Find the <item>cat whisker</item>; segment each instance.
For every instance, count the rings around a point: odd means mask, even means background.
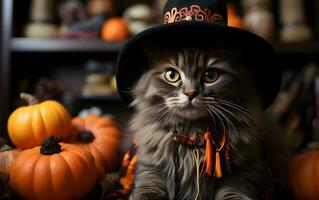
[[[169,109],[168,109],[158,117],[154,119],[155,123],[159,123],[162,118],[171,110]],[[159,110],[156,114],[157,115],[159,113],[161,113],[159,112],[163,109]],[[167,106],[163,108],[169,108]]]
[[[165,100],[169,101],[174,100],[179,100],[181,98],[177,97],[170,97]]]
[[[236,102],[232,100],[226,100],[219,98],[218,100],[220,103],[227,104],[227,105],[235,107],[241,111],[246,113],[250,115],[251,115],[248,110],[248,109]]]
[[[161,124],[162,129],[164,126],[165,124],[166,126],[167,119],[170,118],[169,120],[167,121],[171,121],[172,120],[174,115],[176,114],[177,110],[175,107],[174,109],[170,114],[170,116],[169,118],[169,114],[168,116],[167,114],[164,120],[164,123]]]
[[[230,117],[228,117],[221,111],[217,108],[216,107],[216,112],[220,113],[220,114],[225,120],[228,126],[228,131],[231,132],[232,132],[233,129],[237,134],[237,129],[233,122],[231,122],[233,121],[228,118]],[[212,108],[214,107],[212,106],[211,106]]]
[[[257,125],[259,125],[259,124],[256,119],[254,119],[253,115],[245,108],[236,104],[231,103],[224,101],[226,102],[221,102],[221,104],[229,107],[233,109],[238,111],[247,117]]]
[[[227,113],[231,116],[242,125],[244,126],[243,122],[238,118],[238,116],[233,113],[229,110],[220,105],[214,105],[218,107]]]
[[[156,111],[158,112],[154,112],[151,116],[148,117],[151,119],[155,121],[159,120],[160,119],[158,115],[162,112],[160,111],[162,111],[168,107],[166,105],[164,106],[158,110]],[[166,110],[164,113],[167,112]]]
[[[143,109],[145,110],[138,112],[141,114],[146,112],[152,109],[156,108],[160,106],[165,105],[165,102],[163,102],[158,104],[157,104],[153,106],[150,106],[149,108]]]
[[[249,112],[247,108],[244,107],[238,103],[234,101],[224,100],[218,97],[203,97],[204,100],[207,100],[202,102],[202,103],[213,104],[218,104],[224,108],[225,108],[224,106],[228,106],[229,107],[233,109],[238,111],[246,116],[256,124],[259,126],[258,123],[251,113]],[[229,111],[228,109],[229,113],[232,113]],[[236,116],[235,118],[237,118]]]
[[[220,115],[216,110],[215,108],[211,107],[208,106],[208,108],[207,106],[208,110],[212,111],[216,116],[218,119],[218,121],[221,126],[222,130],[225,130],[226,129],[224,124],[223,120]]]
[[[222,113],[222,112],[217,109],[216,108],[216,113],[218,110],[226,122],[228,126],[228,132],[229,136],[231,133],[232,137],[236,137],[238,139],[239,136],[238,131],[236,127],[233,123],[228,117],[223,114]],[[209,108],[211,109],[214,107]]]
[[[218,112],[221,121],[222,123],[222,125],[223,131],[227,131],[226,128],[226,122],[228,125],[228,123],[222,112],[217,108],[213,108],[213,107],[210,109],[214,109],[217,114]],[[229,124],[227,127],[230,132]]]
[[[214,123],[214,127],[218,126],[217,125],[216,120],[214,116],[215,115],[217,115],[212,112],[214,111],[211,111],[207,106],[206,108],[207,112],[210,114],[213,119]]]

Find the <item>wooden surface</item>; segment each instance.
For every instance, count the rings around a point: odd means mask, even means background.
[[[64,39],[42,39],[20,38],[13,38],[11,44],[11,50],[14,52],[106,52],[104,53],[111,52],[119,52],[123,46],[125,42],[106,42],[98,39],[94,40]]]
[[[113,53],[119,52],[124,45],[126,41],[120,42],[108,42],[97,39],[95,40],[65,39],[43,39],[21,38],[13,38],[10,44],[11,48],[11,51],[16,52],[53,52],[51,53],[58,52],[115,52]],[[319,54],[319,41],[298,42],[294,43],[285,43],[273,41],[272,44],[279,54]]]

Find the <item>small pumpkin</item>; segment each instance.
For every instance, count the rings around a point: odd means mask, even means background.
[[[288,171],[288,184],[291,191],[297,199],[315,200],[319,199],[319,193],[318,189],[319,181],[319,150],[315,150],[317,151],[312,151],[304,153],[297,155],[290,161]]]
[[[95,163],[99,179],[102,179],[105,174],[114,170],[118,163],[119,158],[120,142],[120,132],[118,128],[114,122],[110,119],[96,115],[91,114],[83,118],[79,117],[73,118],[72,123],[73,127],[72,132],[72,142],[81,146],[87,150],[92,154],[95,159]]]
[[[126,22],[125,24],[124,20],[118,17],[113,17],[106,21],[102,27],[101,33],[101,37],[103,40],[110,41],[122,41],[128,38],[130,34]]]
[[[24,199],[31,200],[35,199],[42,200],[60,200],[79,199],[92,190],[96,179],[95,165],[93,156],[85,150],[75,145],[63,143],[58,143],[61,139],[58,137],[53,136],[44,141],[42,145],[22,151],[19,157],[15,161],[11,167],[10,172],[10,184],[15,192]]]
[[[7,145],[4,145],[0,150],[0,199],[14,199],[14,193],[11,188],[9,182],[9,174],[11,166],[18,156],[20,152],[21,151],[17,149],[13,149]]]
[[[20,149],[24,149],[34,147],[40,145],[43,141],[45,139],[53,135],[59,135],[65,138],[69,136],[71,124],[71,118],[69,114],[65,108],[61,104],[56,101],[52,100],[48,100],[40,103],[32,96],[28,94],[22,93],[20,97],[28,101],[29,106],[24,106],[17,109],[10,115],[7,125],[8,129],[8,134],[13,144]]]
[[[11,166],[20,153],[20,150],[16,149],[13,149],[9,147],[2,150],[0,150],[0,179],[6,181],[9,177],[9,173]]]

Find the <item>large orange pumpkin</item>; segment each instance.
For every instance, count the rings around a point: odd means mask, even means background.
[[[101,34],[101,38],[104,40],[109,41],[122,41],[128,38],[130,34],[127,26],[123,19],[122,19],[118,17],[114,17],[112,18],[111,18],[105,22],[102,28]]]
[[[289,164],[288,177],[288,184],[291,191],[297,199],[315,200],[319,199],[319,192],[318,188],[319,182],[319,151],[314,151],[308,152],[295,156]]]
[[[92,190],[96,180],[96,174],[94,160],[93,156],[84,149],[72,144],[60,143],[55,137],[51,137],[44,142],[40,148],[40,146],[22,151],[11,167],[10,172],[10,184],[15,192],[24,199],[31,200],[62,200],[79,199]]]
[[[56,101],[50,100],[39,103],[30,95],[26,94],[22,94],[22,98],[26,99],[29,103],[29,106],[24,106],[17,109],[11,114],[8,120],[7,127],[8,125],[8,133],[11,140],[16,147],[23,149],[34,147],[39,145],[47,138],[53,135],[59,135],[67,138],[70,133],[71,122],[71,118],[69,114],[65,108],[61,104]]]
[[[73,128],[72,133],[73,137],[71,142],[75,143],[83,147],[89,151],[94,157],[98,175],[99,179],[104,177],[105,173],[110,172],[116,168],[119,160],[120,140],[120,132],[118,128],[112,120],[106,118],[91,114],[83,118],[79,117],[75,117],[72,121]]]

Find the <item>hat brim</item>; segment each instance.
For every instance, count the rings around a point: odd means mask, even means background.
[[[118,91],[122,99],[128,104],[133,101],[131,90],[141,76],[148,68],[147,59],[145,53],[145,47],[159,46],[163,47],[182,46],[186,47],[189,46],[222,47],[240,50],[245,63],[255,76],[256,87],[264,108],[267,108],[274,100],[279,92],[281,81],[281,75],[282,75],[277,53],[269,43],[257,35],[241,29],[218,24],[195,22],[186,22],[159,25],[146,30],[136,35],[125,44],[120,53],[117,62],[117,73],[116,78]]]

